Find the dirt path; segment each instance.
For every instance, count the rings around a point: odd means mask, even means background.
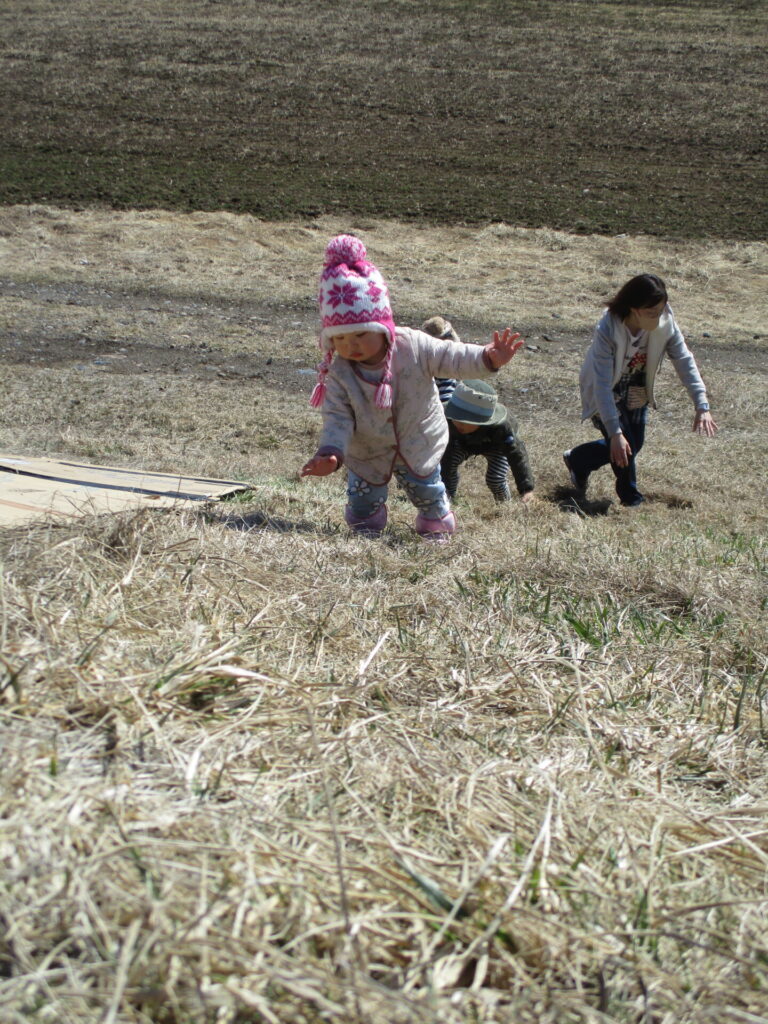
[[[0,365],[13,366],[96,368],[104,375],[191,375],[200,379],[255,380],[300,394],[310,389],[311,350],[308,344],[316,328],[316,313],[304,303],[269,305],[263,302],[190,302],[149,293],[110,292],[79,284],[22,284],[0,279],[0,300],[23,300],[26,313],[23,323],[8,326],[0,332]],[[697,342],[696,349],[700,364],[722,369],[730,367],[768,377],[764,346],[760,339],[736,344]],[[549,360],[565,358],[583,349],[589,338],[544,324],[532,324],[528,336],[529,351]],[[309,358],[258,352],[258,331],[268,326],[270,335],[299,339]],[[235,329],[248,334],[254,343],[235,351],[232,344],[217,345],[215,338]],[[466,323],[472,337],[483,337],[492,329],[491,323]],[[132,337],[123,336],[114,326],[131,322]],[[82,329],[84,315],[89,327]],[[179,340],[179,323],[184,329]]]

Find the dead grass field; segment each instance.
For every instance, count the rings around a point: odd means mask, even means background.
[[[765,243],[583,237],[547,229],[406,226],[382,220],[271,223],[229,213],[102,212],[23,206],[0,208],[0,450],[231,476],[254,484],[247,499],[196,514],[150,512],[0,534],[0,785],[0,1017],[3,1021],[132,1024],[354,1022],[549,1024],[739,1024],[768,1021],[766,588],[765,321]],[[523,325],[530,347],[503,372],[502,394],[519,416],[538,481],[536,506],[493,507],[478,465],[465,471],[457,507],[462,530],[448,550],[429,549],[413,536],[411,506],[394,496],[391,526],[381,543],[350,538],[341,524],[341,480],[297,482],[296,469],[312,450],[319,420],[306,405],[314,360],[315,284],[325,241],[341,227],[357,229],[390,282],[399,320],[411,323],[443,311],[476,341],[504,322]],[[649,503],[630,514],[612,505],[610,477],[599,479],[583,516],[570,503],[559,453],[590,433],[578,424],[577,370],[602,299],[618,281],[645,267],[662,272],[710,388],[721,432],[711,443],[690,434],[690,403],[667,368],[640,467]]]

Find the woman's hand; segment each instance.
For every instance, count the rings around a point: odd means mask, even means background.
[[[503,332],[494,331],[492,342],[485,346],[485,352],[489,361],[494,369],[498,369],[510,361],[515,354],[524,344],[524,340],[510,328],[506,328]]]
[[[625,467],[628,465],[633,453],[630,444],[622,433],[620,432],[612,437],[610,443],[610,458],[612,463],[618,467]]]
[[[711,415],[710,411],[701,410],[697,410],[694,418],[692,430],[693,432],[707,436],[712,437],[716,434],[718,427]]]
[[[339,460],[336,455],[315,455],[302,467],[299,474],[300,478],[308,476],[324,476],[332,474],[338,468]]]

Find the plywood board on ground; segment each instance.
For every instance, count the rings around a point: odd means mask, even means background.
[[[0,454],[0,526],[17,525],[45,517],[60,519],[143,507],[166,507],[189,503],[214,500],[248,489],[248,484],[237,481],[190,477],[180,475],[84,464],[74,462]]]

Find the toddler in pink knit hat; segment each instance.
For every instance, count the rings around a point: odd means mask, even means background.
[[[345,465],[347,470],[346,523],[356,532],[376,536],[386,527],[388,483],[394,474],[417,511],[415,531],[426,539],[444,541],[456,530],[455,518],[440,473],[440,462],[449,434],[433,378],[478,378],[491,376],[511,359],[524,343],[510,328],[497,332],[486,346],[459,343],[394,324],[386,282],[374,264],[369,261],[362,240],[350,235],[339,235],[327,245],[318,298],[321,317],[320,345],[323,355],[310,404],[322,410],[323,424],[318,451],[300,470],[300,476],[327,476]]]

